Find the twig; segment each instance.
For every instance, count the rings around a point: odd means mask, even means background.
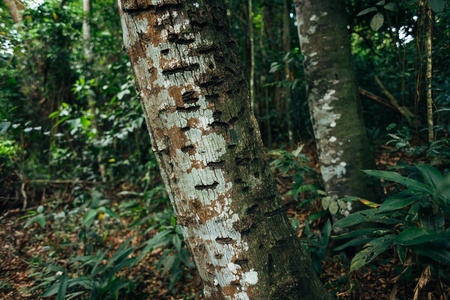
[[[392,105],[396,107],[401,114],[407,119],[408,123],[411,127],[414,125],[412,119],[414,115],[408,108],[399,105],[397,100],[395,98],[385,87],[378,76],[379,75],[374,75],[375,79],[378,84],[387,98],[389,99]]]
[[[100,184],[101,182],[90,181],[74,180],[30,180],[27,182],[32,183],[41,183],[48,184],[46,183],[62,184],[73,183],[73,184],[77,183],[84,184]]]
[[[382,99],[382,98],[368,91],[361,88],[359,88],[359,93],[367,98],[368,98],[377,102],[397,112],[399,112],[398,108],[397,108],[391,104],[383,100]]]

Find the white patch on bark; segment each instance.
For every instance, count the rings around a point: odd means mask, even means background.
[[[321,166],[321,170],[322,176],[324,181],[327,182],[332,178],[335,177],[340,178],[347,173],[345,168],[339,164],[339,165],[332,166],[334,165],[325,166],[323,165]]]
[[[252,269],[251,270],[243,274],[243,281],[249,284],[255,285],[258,281],[258,273]]]
[[[312,21],[317,21],[318,19],[318,18],[315,14],[311,16],[309,20]]]
[[[336,141],[338,139],[334,136],[333,136],[329,138],[329,141],[332,143]],[[330,127],[334,127],[332,126],[330,125]]]

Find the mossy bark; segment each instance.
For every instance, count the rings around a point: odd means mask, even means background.
[[[329,297],[314,273],[307,255],[303,249],[288,219],[279,194],[265,160],[258,126],[249,104],[248,86],[243,77],[241,64],[238,57],[236,44],[232,38],[223,1],[134,1],[120,0],[120,5],[125,47],[128,52],[134,71],[137,91],[143,106],[152,142],[166,187],[175,211],[176,216],[204,284],[204,291],[207,299],[328,299]]]
[[[372,155],[361,112],[361,107],[358,95],[346,21],[345,0],[295,0],[301,49],[304,59],[304,66],[309,106],[321,168],[322,175],[328,195],[334,200],[347,195],[356,196],[371,200],[377,201],[380,194],[379,186],[373,183],[361,170],[375,168],[375,163]],[[341,209],[341,213],[347,214],[358,209],[358,202]]]

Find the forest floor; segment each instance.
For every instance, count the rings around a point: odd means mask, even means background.
[[[0,218],[0,299],[37,299],[30,291],[36,284],[36,273],[52,253],[46,250],[50,246],[54,246],[62,243],[60,233],[52,231],[48,232],[42,229],[36,223],[24,229],[27,219],[22,217],[27,213],[18,207],[1,208]],[[330,250],[323,264],[320,278],[330,292],[338,299],[413,299],[414,291],[418,281],[396,281],[394,270],[402,267],[393,249],[382,255],[369,265],[351,273],[349,271],[350,260]],[[168,276],[163,276],[161,270],[155,272],[155,264],[160,258],[162,252],[157,249],[133,268],[124,271],[127,278],[135,278],[141,276],[137,290],[141,297],[135,295],[132,299],[204,299],[202,295],[202,284],[197,272],[194,268],[186,272],[181,280],[176,284],[174,289],[168,292],[169,281]],[[304,224],[309,216],[321,209],[319,202],[311,207],[297,207],[298,203],[289,198],[285,197],[289,217],[300,220],[300,225],[297,232],[301,239],[306,239],[304,231]],[[414,162],[412,158],[403,153],[384,149],[376,154],[378,169],[386,169],[390,166],[395,166],[400,159],[404,162]],[[420,290],[420,298],[427,299],[448,299],[445,295],[439,294],[437,285],[442,283],[431,281]],[[134,233],[125,229],[114,233],[106,238],[105,242],[115,250],[129,237]],[[275,170],[277,185],[283,195],[290,190],[292,182],[290,177]],[[309,222],[311,230],[318,233],[326,222],[324,218]],[[317,160],[311,147],[304,147],[311,160],[310,164],[314,169],[319,170]],[[37,199],[29,199],[28,207],[36,209],[38,205],[45,202],[45,195],[41,194]],[[62,265],[67,265],[67,260],[73,250],[59,253],[58,262]],[[450,291],[449,287],[441,286],[441,290]],[[76,240],[76,232],[72,234],[71,239]],[[140,243],[139,238],[131,242]],[[112,201],[121,201],[118,197]],[[390,189],[388,184],[384,189]]]

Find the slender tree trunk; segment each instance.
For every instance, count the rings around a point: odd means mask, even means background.
[[[376,186],[369,184],[368,179],[361,170],[376,168],[371,152],[362,117],[351,53],[346,21],[345,0],[295,0],[301,49],[305,58],[304,63],[308,101],[321,168],[322,175],[327,193],[333,201],[346,195],[358,196],[371,200],[376,200],[379,192]],[[354,203],[346,207],[340,206],[340,212],[346,214],[355,210],[359,203]]]
[[[253,17],[253,8],[252,1],[254,0],[249,0],[248,2],[249,8],[248,6],[249,13],[248,17],[249,23],[248,22],[250,37],[250,56],[251,60],[250,81],[249,79],[250,85],[250,102],[252,110],[255,111],[255,84],[254,80],[255,76],[255,51],[254,38]]]
[[[21,14],[19,11],[15,0],[4,0],[7,7],[13,19],[16,24],[21,22],[22,18]]]
[[[223,1],[211,0],[186,1],[181,3],[176,1],[144,1],[120,0],[120,7],[123,11],[122,20],[124,43],[129,55],[135,75],[137,92],[142,102],[150,134],[163,179],[175,211],[176,217],[204,284],[204,293],[208,299],[330,299],[313,271],[310,262],[286,215],[280,196],[264,158],[258,125],[250,107],[248,87],[242,74],[242,67],[237,54],[237,46],[232,38]]]
[[[290,10],[291,0],[284,0],[283,3],[283,51],[285,55],[285,62],[284,73],[286,82],[290,82],[291,80],[290,68],[287,56],[290,52]],[[289,145],[292,150],[294,146],[293,133],[293,128],[291,110],[291,87],[287,84],[284,89],[286,108],[285,112],[288,131]]]
[[[434,127],[433,118],[433,110],[432,87],[432,29],[433,23],[432,21],[433,15],[429,5],[429,0],[426,3],[426,14],[427,18],[426,35],[426,82],[427,114],[428,136],[429,143],[434,142],[434,134],[433,125]]]
[[[86,62],[89,70],[88,74],[92,74],[90,67],[93,61],[93,54],[92,37],[91,22],[92,4],[92,0],[83,0],[83,8],[84,16],[83,25],[82,30],[83,28],[84,51]],[[100,129],[98,123],[98,116],[96,112],[95,101],[92,94],[88,92],[87,99],[93,116],[92,121],[92,127],[95,131],[95,135],[94,139],[98,141],[100,136]],[[96,157],[102,182],[106,182],[107,181],[105,164],[103,162],[103,150],[99,147],[99,151]]]
[[[92,61],[93,55],[92,57],[91,34],[91,24],[90,26],[91,18],[92,4],[92,0],[83,0],[83,8],[84,16],[82,32],[83,32],[83,39],[85,43],[84,50],[86,61],[87,61],[89,65]]]

